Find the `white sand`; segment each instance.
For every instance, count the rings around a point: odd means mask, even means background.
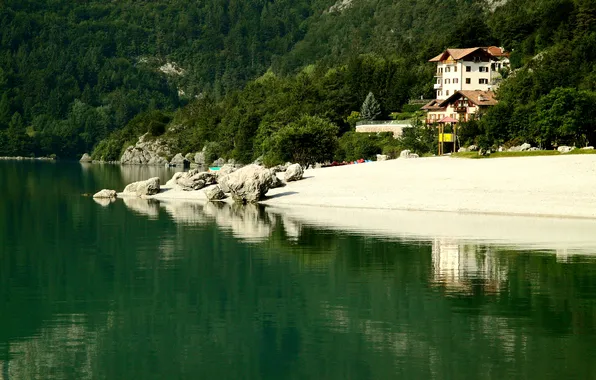
[[[413,210],[541,216],[596,218],[596,155],[572,155],[566,156],[504,158],[475,160],[444,157],[415,159],[402,159],[330,168],[307,170],[302,181],[291,183],[286,187],[270,190],[264,204],[281,206],[298,205],[403,210]]]

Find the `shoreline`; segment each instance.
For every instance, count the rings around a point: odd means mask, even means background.
[[[596,155],[575,155],[571,156],[554,156],[520,157],[514,160],[472,160],[437,157],[413,159],[401,159],[352,165],[305,170],[303,180],[288,183],[285,187],[270,189],[260,204],[279,207],[284,206],[300,207],[315,206],[326,208],[365,209],[393,211],[442,212],[449,213],[575,219],[596,219]],[[158,200],[206,201],[203,191],[176,191],[163,186],[161,193],[146,198]]]

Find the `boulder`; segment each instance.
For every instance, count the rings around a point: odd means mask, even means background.
[[[204,151],[202,152],[197,152],[194,156],[194,162],[199,165],[204,166],[205,164],[205,155]]]
[[[122,194],[133,194],[137,196],[142,196],[153,195],[159,193],[160,189],[160,182],[159,177],[155,177],[144,181],[140,181],[132,183],[126,186]]]
[[[169,187],[173,187],[182,190],[186,191],[199,190],[206,186],[210,185],[215,183],[215,174],[208,172],[201,172],[197,169],[194,169],[187,172],[181,172],[175,173],[173,177],[165,184]]]
[[[206,196],[209,201],[217,201],[222,200],[226,198],[225,194],[219,185],[215,185],[204,190],[204,192]]]
[[[185,158],[181,153],[177,153],[172,159],[169,164],[172,166],[183,168],[189,168],[190,166],[190,161]]]
[[[387,156],[389,155],[377,154],[376,157],[377,161],[387,161],[389,157]]]
[[[91,157],[88,153],[84,153],[79,161],[79,162],[84,163],[88,163],[92,162],[92,158]]]
[[[520,146],[520,151],[527,151],[531,148],[531,144],[527,143],[525,143]]]
[[[407,158],[405,159],[414,158],[418,158],[419,156],[417,154],[413,153],[409,150],[402,150],[400,154],[400,158]]]
[[[218,179],[230,174],[235,171],[236,171],[236,168],[231,164],[225,164],[217,171],[215,173],[216,179]]]
[[[471,152],[476,151],[478,151],[479,147],[478,149],[478,146],[474,145],[471,145],[466,149]]]
[[[114,190],[104,189],[100,191],[93,195],[93,198],[116,198],[117,196],[117,192]]]
[[[520,152],[521,150],[521,146],[514,146],[512,147],[511,147],[506,151],[511,152]]]
[[[263,197],[269,189],[273,180],[271,171],[263,167],[252,164],[244,167],[224,177],[226,185],[235,201],[242,203],[255,203],[262,199]],[[220,181],[220,186],[222,185]]]
[[[167,143],[163,140],[159,138],[150,138],[148,132],[145,135],[141,136],[136,144],[127,148],[120,159],[121,164],[134,164],[157,165],[163,165],[169,162],[164,158],[172,155],[171,151]]]
[[[588,146],[586,147],[582,147],[581,150],[594,150],[594,147],[592,146]]]
[[[289,166],[285,172],[285,174],[284,178],[286,182],[297,181],[303,178],[304,171],[301,165],[299,164],[293,164]]]
[[[225,159],[220,157],[221,158],[219,158],[213,162],[211,166],[217,167],[221,167],[225,165],[226,164],[226,160]]]
[[[565,146],[560,146],[556,149],[561,153],[564,153],[562,154],[568,153],[576,149],[575,147]]]
[[[536,151],[541,150],[537,147],[532,147],[527,150],[529,151]]]
[[[188,153],[183,157],[191,163],[194,162],[194,158],[193,154],[189,153]]]
[[[277,175],[272,169],[269,169],[271,173],[271,180],[269,186],[269,188],[276,188],[283,187],[286,185]]]
[[[464,147],[460,147],[458,150],[458,153],[461,153],[468,152],[468,149]]]

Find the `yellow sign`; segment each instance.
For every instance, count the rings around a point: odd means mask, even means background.
[[[453,134],[451,133],[443,133],[439,134],[439,142],[453,142]]]

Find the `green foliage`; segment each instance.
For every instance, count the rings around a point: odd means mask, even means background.
[[[362,158],[365,159],[376,159],[376,155],[382,153],[383,149],[393,138],[393,134],[391,133],[375,134],[351,132],[346,132],[338,141],[338,148],[335,155],[335,159],[338,161],[354,161]]]
[[[265,157],[265,163],[270,165],[289,161],[299,163],[305,168],[318,162],[324,162],[333,160],[333,156],[337,146],[337,134],[339,130],[337,126],[327,120],[314,116],[307,116],[305,115],[295,122],[283,127],[271,136],[271,142],[269,145],[269,150]]]
[[[564,143],[594,143],[595,131],[587,116],[583,122],[578,114],[592,115],[592,92],[596,90],[596,5],[590,0],[510,0],[488,12],[485,1],[428,0],[358,1],[342,11],[328,11],[335,1],[287,0],[233,2],[218,0],[208,2],[184,0],[139,2],[131,1],[109,2],[94,0],[73,4],[62,1],[7,1],[0,10],[0,151],[6,154],[76,156],[93,149],[102,157],[116,160],[124,147],[146,132],[169,139],[177,151],[194,152],[211,142],[216,143],[218,154],[246,163],[267,152],[271,136],[305,114],[328,119],[339,127],[339,136],[353,129],[363,100],[374,92],[378,104],[371,100],[361,116],[365,119],[387,118],[390,113],[401,110],[404,118],[417,110],[416,105],[408,105],[408,100],[433,97],[432,79],[436,68],[426,60],[446,48],[496,44],[512,51],[511,60],[514,69],[502,83],[498,95],[500,103],[467,129],[465,139],[487,147],[518,139],[546,146]],[[433,151],[428,142],[431,131],[416,128],[399,140],[419,151]],[[157,109],[168,114],[182,106],[167,123],[156,119],[136,126],[135,117]],[[183,75],[165,74],[158,69],[166,62],[175,62],[183,71]],[[14,113],[20,114],[19,128],[8,129]],[[577,89],[575,93],[551,92],[558,88]],[[398,150],[394,142],[383,151]]]
[[[360,115],[365,120],[375,120],[381,113],[381,107],[379,103],[375,98],[372,92],[369,92],[367,96],[362,105]]]

